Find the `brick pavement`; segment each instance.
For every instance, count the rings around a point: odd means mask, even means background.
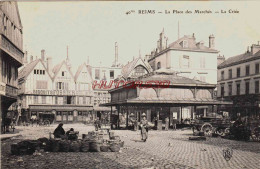
[[[2,168],[49,168],[47,169],[58,168],[204,168],[219,168],[251,168],[249,169],[260,168],[259,158],[260,159],[260,143],[245,142],[215,138],[211,138],[206,141],[188,141],[188,137],[191,135],[192,131],[149,131],[149,137],[146,143],[140,141],[141,136],[138,132],[123,130],[115,130],[115,133],[120,136],[123,141],[125,141],[125,147],[121,152],[117,153],[108,152],[106,153],[44,153],[40,156],[10,156],[10,144],[13,142],[17,142],[21,139],[36,139],[40,137],[49,137],[49,132],[54,130],[57,125],[49,127],[20,127],[22,137],[13,139],[9,141],[4,141],[2,145]],[[72,127],[80,132],[80,135],[92,130],[94,130],[94,127],[81,124],[77,124],[66,125],[65,123],[64,128],[66,131]],[[222,150],[227,147],[233,148],[233,157],[227,162],[223,157]]]

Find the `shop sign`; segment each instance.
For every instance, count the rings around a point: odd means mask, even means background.
[[[79,95],[89,95],[92,93],[88,91],[84,91],[68,90],[32,90],[34,91],[26,92],[26,94],[44,95],[59,95],[63,96],[70,95],[74,96]]]

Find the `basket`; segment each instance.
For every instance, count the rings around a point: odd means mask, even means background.
[[[112,143],[109,148],[112,152],[119,152],[120,150],[120,144],[116,143]]]
[[[70,142],[66,140],[63,140],[59,141],[59,151],[64,152],[69,152],[70,150]]]
[[[101,143],[99,142],[90,142],[89,145],[89,150],[92,152],[100,152]]]
[[[81,147],[80,148],[82,152],[88,152],[90,147],[89,144],[89,142],[83,140],[81,144]]]
[[[81,142],[76,141],[72,141],[70,145],[70,151],[73,152],[79,152],[80,151],[81,143]]]

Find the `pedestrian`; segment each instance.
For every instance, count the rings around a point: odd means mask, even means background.
[[[142,119],[140,123],[141,131],[141,132],[142,139],[145,143],[148,138],[148,121],[146,120],[146,116],[144,112],[142,115]]]
[[[65,130],[63,128],[63,123],[60,123],[56,129],[54,130],[54,134],[53,132],[55,138],[65,138],[66,137],[65,134]]]
[[[165,130],[168,131],[169,125],[169,118],[167,116],[165,119]]]
[[[177,118],[176,120],[174,116],[172,122],[173,126],[173,130],[176,130],[177,120]]]
[[[31,117],[31,121],[32,127],[33,125],[36,121],[37,119],[37,117],[34,113]],[[37,127],[37,124],[36,125]]]

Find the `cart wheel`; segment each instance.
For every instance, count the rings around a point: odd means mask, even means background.
[[[217,134],[223,137],[226,135],[225,130],[226,129],[220,128],[218,129],[217,130]]]
[[[213,132],[213,128],[211,124],[208,123],[204,124],[201,128],[201,129],[204,133],[205,136],[210,137],[211,137]]]

